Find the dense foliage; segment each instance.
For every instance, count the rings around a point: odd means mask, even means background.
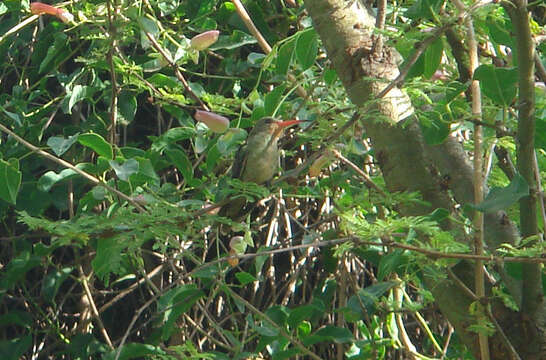
[[[3,359],[35,358],[68,359],[104,358],[225,359],[269,358],[350,359],[470,359],[477,354],[469,334],[492,336],[502,331],[490,309],[495,302],[517,314],[526,305],[520,283],[530,264],[536,266],[541,297],[546,286],[543,233],[545,215],[541,186],[546,164],[545,7],[539,2],[530,5],[530,29],[536,43],[536,77],[532,74],[535,176],[532,182],[515,160],[523,161],[515,138],[524,134],[520,111],[530,98],[522,99],[518,43],[510,2],[472,6],[436,0],[386,2],[386,25],[373,33],[374,46],[395,49],[386,63],[405,70],[395,84],[412,100],[403,118],[394,120],[378,109],[381,98],[372,96],[356,106],[330,56],[352,57],[355,68],[363,62],[362,48],[327,55],[320,34],[302,0],[245,0],[246,20],[240,1],[201,0],[88,1],[57,4],[62,10],[48,15],[25,1],[0,1],[0,73],[0,353]],[[378,149],[365,124],[392,123],[402,132],[418,123],[423,146],[432,148],[454,139],[468,159],[483,158],[483,181],[490,190],[482,203],[461,198],[455,189],[460,175],[423,165],[437,176],[432,191],[452,199],[451,207],[434,204],[423,190],[404,185],[411,175],[400,171],[396,185],[384,175],[399,162]],[[262,185],[231,178],[230,165],[253,125],[263,116],[307,120],[283,132],[280,176]],[[473,317],[462,334],[432,292],[443,281],[455,283],[470,302],[463,310]],[[513,243],[499,236],[481,250],[472,241],[481,214],[499,214],[504,222],[522,230]],[[473,73],[482,93],[481,115],[476,117],[465,55],[467,20],[473,21],[480,65]],[[463,284],[455,268],[474,261],[484,261],[489,283],[485,296]],[[537,232],[527,232],[521,202],[531,197],[539,201],[531,215],[538,223]],[[217,207],[245,198],[238,219],[219,216]],[[230,120],[228,130],[220,117],[205,123],[194,119],[196,111],[209,111]],[[219,37],[202,46],[192,37],[210,30],[219,30]],[[521,349],[513,330],[501,347]],[[360,8],[359,0],[346,0],[339,6]],[[543,303],[532,318],[541,319],[545,314]],[[370,79],[384,87],[385,80]]]

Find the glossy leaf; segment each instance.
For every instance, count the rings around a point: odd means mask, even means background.
[[[518,76],[516,68],[498,68],[493,65],[481,65],[475,70],[474,77],[475,79],[480,81],[480,87],[485,95],[498,105],[507,106],[511,104],[516,96]]]
[[[17,159],[11,159],[7,161],[0,159],[0,199],[8,202],[12,204],[16,203],[17,196],[21,185],[22,175],[21,171],[19,169],[19,165]]]
[[[111,146],[103,137],[98,134],[92,133],[85,134],[80,134],[78,137],[78,142],[83,145],[90,148],[94,151],[99,155],[104,157],[109,160],[113,159],[113,150]]]
[[[121,180],[125,181],[129,181],[130,176],[137,173],[139,169],[139,163],[134,159],[129,159],[121,164],[116,160],[110,160],[109,163],[114,170],[116,174]]]
[[[76,134],[72,136],[67,137],[69,138],[57,137],[56,136],[48,138],[47,144],[57,156],[60,156],[64,154],[78,139],[79,134]]]
[[[312,66],[316,58],[318,51],[318,37],[316,33],[313,29],[309,29],[304,31],[298,36],[295,47],[296,57],[299,63],[303,70],[305,70]]]
[[[432,145],[437,145],[442,143],[448,137],[450,132],[450,128],[449,124],[445,121],[440,113],[435,111],[431,111],[424,115],[420,119],[419,124],[423,133],[424,138],[427,144]]]
[[[441,62],[443,55],[444,51],[443,43],[442,39],[438,39],[428,46],[424,54],[424,66],[423,75],[425,78],[429,78],[433,76]]]
[[[120,116],[119,120],[122,125],[126,126],[133,121],[137,110],[137,100],[134,94],[130,92],[125,91],[120,94],[118,101],[119,114]]]
[[[162,320],[163,324],[162,329],[162,339],[167,340],[176,329],[175,324],[176,320],[185,312],[190,309],[193,304],[205,295],[202,291],[197,288],[193,283],[188,285],[182,285],[168,291],[158,300],[158,307],[159,313],[162,314]]]
[[[185,153],[181,150],[172,148],[165,150],[165,153],[172,164],[174,164],[181,173],[187,182],[193,178],[193,170],[192,165],[189,159]]]
[[[292,39],[282,45],[279,49],[276,60],[276,64],[275,69],[277,74],[286,75],[287,73],[293,57],[296,40]]]
[[[60,287],[63,283],[68,277],[73,269],[69,267],[67,267],[59,270],[55,269],[48,274],[44,279],[42,283],[42,291],[41,289],[42,296],[46,301],[53,302],[54,299],[58,292]]]
[[[49,192],[54,185],[61,181],[75,177],[79,176],[74,170],[70,169],[64,169],[58,174],[53,171],[49,171],[40,177],[38,181],[38,188],[42,191]]]
[[[479,211],[486,212],[494,212],[506,209],[523,197],[529,195],[529,187],[525,179],[518,173],[517,173],[507,187],[503,188],[492,188],[484,200],[484,201],[477,205],[472,205],[472,207]]]

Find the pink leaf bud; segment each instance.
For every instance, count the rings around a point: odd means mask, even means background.
[[[212,30],[201,33],[195,36],[190,40],[190,44],[192,48],[199,51],[204,50],[217,41],[219,34],[219,30]]]
[[[30,4],[30,9],[32,14],[40,15],[45,13],[51,15],[55,16],[65,23],[73,22],[74,18],[71,13],[63,9],[39,2],[35,2]]]
[[[208,126],[211,131],[218,133],[223,133],[228,129],[229,125],[229,119],[223,116],[210,112],[201,110],[197,110],[194,116],[196,120],[204,123]]]

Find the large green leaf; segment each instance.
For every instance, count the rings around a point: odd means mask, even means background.
[[[487,212],[494,212],[506,209],[523,197],[529,195],[529,187],[525,179],[518,173],[517,173],[507,187],[503,188],[492,188],[484,200],[484,201],[476,205],[470,205],[478,211]]]
[[[19,168],[19,164],[17,159],[10,159],[9,162],[0,159],[0,198],[12,204],[15,204],[18,192],[21,184],[22,174]]]
[[[40,177],[38,181],[38,189],[45,192],[49,192],[54,185],[63,180],[78,176],[74,170],[70,169],[64,169],[58,174],[53,171],[49,171]]]
[[[283,95],[286,87],[283,85],[281,85],[276,87],[265,96],[264,107],[265,111],[265,115],[270,116],[274,116],[279,105]]]
[[[113,160],[113,150],[111,146],[103,137],[98,134],[94,133],[85,133],[87,134],[82,134],[78,136],[78,142],[83,145],[90,148],[94,151],[99,155],[104,157],[109,160]]]
[[[119,179],[125,181],[129,181],[130,176],[137,173],[139,169],[139,163],[134,159],[129,159],[121,164],[116,160],[110,160],[109,163],[114,170]]]
[[[186,285],[182,285],[168,291],[158,300],[158,311],[162,316],[163,325],[162,328],[162,338],[165,340],[169,338],[176,329],[176,321],[180,316],[180,315],[189,310],[194,303],[200,298],[205,296],[204,292],[197,288],[197,286],[193,284]]]
[[[293,38],[286,42],[279,48],[276,60],[276,64],[275,69],[277,74],[286,75],[293,57],[295,45],[297,40]]]
[[[209,47],[209,50],[214,51],[221,49],[231,50],[250,44],[254,44],[258,41],[254,37],[243,32],[238,30],[234,30],[231,35],[228,36],[224,35],[220,35],[218,41]]]
[[[426,78],[429,78],[433,76],[441,62],[443,55],[443,42],[441,38],[440,38],[428,46],[424,54],[425,60],[423,76]]]
[[[165,153],[170,162],[180,171],[186,181],[190,181],[193,177],[193,170],[191,162],[186,154],[182,150],[175,148],[170,148],[165,150]]]
[[[120,94],[118,101],[119,114],[120,116],[119,120],[122,125],[126,126],[133,121],[136,113],[137,107],[137,100],[134,94],[130,92],[125,91]]]
[[[498,105],[505,106],[509,106],[513,101],[516,95],[518,76],[516,68],[498,68],[493,65],[480,65],[475,71],[473,78],[480,81],[480,87],[485,95]]]
[[[32,335],[27,335],[20,338],[15,338],[13,339],[0,341],[0,358],[7,360],[16,360],[21,359],[24,354],[28,351],[32,344]]]
[[[74,135],[67,138],[55,136],[48,139],[47,144],[53,151],[58,157],[64,154],[78,139],[79,133]]]
[[[430,111],[420,117],[419,124],[423,133],[424,138],[427,144],[432,145],[436,145],[440,144],[449,136],[450,130],[450,125],[445,121],[440,113],[436,111]]]
[[[63,33],[54,33],[54,42],[50,46],[47,51],[46,55],[41,62],[39,69],[39,73],[42,74],[46,73],[52,70],[68,55],[69,51],[69,44],[67,35]]]
[[[365,311],[369,317],[375,313],[377,301],[390,289],[397,285],[397,282],[391,281],[387,281],[385,282],[380,282],[363,289],[358,290],[358,294],[350,297],[347,303],[346,309],[344,309],[345,315],[348,321],[357,321],[365,318]],[[364,309],[361,307],[364,306]]]
[[[338,327],[330,325],[318,329],[314,334],[303,339],[303,343],[308,346],[321,342],[328,341],[332,341],[338,343],[346,343],[354,340],[352,333],[346,328]]]
[[[55,269],[48,274],[42,281],[42,291],[41,289],[42,298],[49,302],[53,302],[54,299],[59,289],[63,282],[67,279],[74,268],[66,267],[59,270]]]
[[[318,37],[314,29],[310,28],[311,29],[306,30],[299,35],[296,41],[296,48],[295,46],[296,57],[303,70],[305,70],[312,66],[316,58],[318,51]]]

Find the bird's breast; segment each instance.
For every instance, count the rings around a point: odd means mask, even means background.
[[[242,181],[253,182],[258,184],[262,184],[272,179],[279,167],[279,155],[277,145],[276,143],[265,148],[259,149],[256,151],[248,151],[245,167],[242,176]]]

